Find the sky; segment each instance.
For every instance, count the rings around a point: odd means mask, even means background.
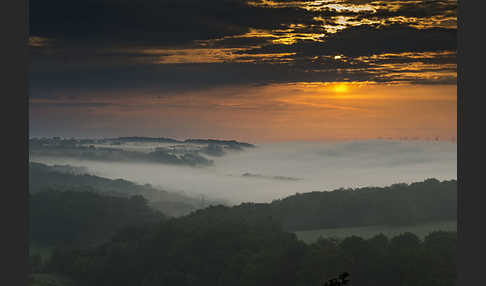
[[[271,1],[217,0],[145,0],[135,1],[119,0],[49,1],[31,0],[30,5],[30,33],[31,61],[29,103],[30,136],[98,137],[137,136],[234,139],[253,142],[375,139],[379,138],[408,139],[455,140],[457,132],[456,40],[457,30],[456,1],[442,0],[419,1],[405,0],[370,1],[366,0]]]

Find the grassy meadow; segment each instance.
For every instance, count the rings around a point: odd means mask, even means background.
[[[298,238],[299,239],[307,243],[312,243],[318,240],[319,237],[330,238],[343,238],[355,235],[367,239],[381,233],[389,237],[392,237],[406,232],[410,232],[415,234],[422,239],[431,232],[436,231],[457,231],[457,220],[448,220],[450,221],[430,222],[421,224],[406,226],[384,226],[352,227],[336,228],[318,229],[316,230],[300,231],[295,232]]]

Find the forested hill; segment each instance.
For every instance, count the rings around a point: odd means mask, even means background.
[[[213,207],[197,212],[207,216],[217,216],[222,215],[229,216],[244,217],[248,220],[259,220],[270,217],[281,224],[287,230],[292,231],[339,227],[347,227],[377,225],[405,225],[432,221],[451,220],[456,219],[457,201],[457,180],[441,181],[432,178],[424,181],[410,184],[397,184],[386,187],[370,187],[354,189],[340,189],[332,191],[314,192],[298,194],[268,203],[246,203],[231,207]],[[149,186],[143,186],[121,179],[115,180],[84,174],[63,173],[57,168],[37,163],[31,163],[29,170],[30,192],[34,193],[46,189],[87,190],[96,191],[104,194],[122,196],[142,195],[149,200],[149,205],[169,215],[177,216],[187,214],[200,208],[216,203],[207,200],[203,206],[199,200],[174,193],[157,190]]]
[[[29,193],[35,193],[46,190],[85,191],[89,191],[111,196],[126,197],[137,195],[141,195],[149,201],[149,205],[157,209],[170,216],[178,216],[187,214],[199,208],[207,206],[211,201],[202,202],[198,199],[181,194],[157,189],[149,185],[139,185],[127,180],[119,179],[114,180],[88,174],[82,173],[82,169],[69,166],[50,166],[40,163],[30,162],[29,167]]]
[[[133,137],[126,137],[107,139],[63,139],[56,137],[52,138],[33,138],[29,140],[29,154],[34,157],[59,157],[108,162],[139,162],[194,167],[205,167],[214,165],[215,161],[207,157],[220,157],[225,155],[230,152],[239,151],[255,147],[253,144],[231,140],[199,139],[188,139],[183,141],[167,138]],[[133,144],[144,148],[133,150],[128,146]]]
[[[352,285],[370,286],[379,285],[406,285],[453,286],[455,281],[456,253],[456,232],[433,232],[422,241],[415,234],[407,233],[390,238],[380,234],[367,240],[354,236],[342,240],[322,239],[310,246],[298,240],[295,235],[284,231],[271,220],[263,220],[250,224],[239,218],[220,217],[208,221],[201,213],[161,222],[151,227],[132,227],[121,230],[107,243],[91,249],[70,251],[55,251],[51,259],[44,268],[48,272],[62,274],[83,285],[115,285],[119,286],[146,285],[238,285],[277,285],[281,286],[314,285],[323,286],[323,282],[345,271],[351,274]]]
[[[67,191],[56,191],[52,190],[39,192],[29,195],[29,230],[31,243],[42,246],[86,246],[103,242],[121,228],[129,226],[138,226],[157,223],[166,218],[163,214],[148,207],[145,199],[141,196],[133,196],[129,198],[106,196],[91,192]]]
[[[401,225],[414,224],[431,221],[450,220],[456,219],[457,189],[457,180],[441,181],[432,178],[424,181],[410,184],[397,184],[386,187],[373,187],[353,189],[342,189],[326,192],[313,192],[293,195],[280,200],[276,200],[268,204],[246,203],[231,208],[223,207],[214,207],[198,211],[198,215],[206,216],[209,220],[219,216],[227,216],[244,217],[249,221],[257,221],[267,217],[280,223],[287,230],[291,231],[341,227],[380,225]]]
[[[248,203],[233,207],[213,206],[195,211],[186,216],[166,219],[160,214],[149,209],[143,197],[121,198],[105,196],[89,192],[38,192],[30,195],[31,241],[36,244],[57,246],[48,260],[31,257],[31,271],[60,274],[82,285],[290,285],[322,285],[322,282],[345,271],[351,273],[352,285],[454,285],[455,278],[456,232],[432,232],[422,240],[412,233],[406,233],[390,238],[380,234],[368,239],[352,236],[341,240],[323,239],[308,245],[286,230],[293,230],[380,224],[413,224],[421,221],[451,219],[456,218],[456,181],[441,181],[430,179],[423,182],[394,185],[382,188],[363,188],[299,194],[265,204]]]
[[[149,193],[153,191],[150,187],[138,185],[127,180],[119,179],[114,180],[84,173],[69,171],[73,168],[67,165],[65,166],[49,166],[41,163],[31,162],[29,164],[29,192],[32,193],[51,188],[91,187],[94,190],[108,194],[123,196],[127,196],[145,194]]]

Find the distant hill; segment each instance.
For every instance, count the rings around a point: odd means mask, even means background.
[[[128,151],[121,148],[100,147],[63,143],[61,145],[51,144],[31,144],[29,150],[30,155],[48,157],[60,157],[73,158],[81,160],[87,160],[113,162],[134,162],[155,163],[177,165],[190,166],[194,167],[199,166],[209,166],[214,164],[214,162],[202,156],[197,152],[185,152],[180,154],[176,154],[170,150],[159,148],[153,151],[149,152]]]
[[[214,204],[217,202],[202,202],[197,199],[177,193],[157,189],[149,185],[140,185],[124,179],[110,179],[82,173],[83,169],[78,167],[66,166],[49,166],[41,163],[29,162],[29,193],[35,193],[50,189],[71,191],[75,190],[80,191],[90,191],[106,195],[121,197],[129,197],[135,195],[141,195],[149,201],[149,205],[169,216],[178,216],[183,215],[212,203]]]
[[[187,143],[206,144],[211,144],[224,145],[234,149],[247,148],[252,148],[256,146],[254,145],[249,143],[243,142],[239,142],[235,140],[225,140],[205,139],[187,139],[183,142]]]
[[[175,139],[162,137],[143,137],[133,136],[131,137],[120,137],[112,139],[109,140],[113,141],[130,142],[149,142],[168,143],[181,143],[183,142]]]
[[[108,141],[133,142],[141,142],[164,143],[182,143],[205,144],[209,144],[224,145],[229,147],[238,148],[243,148],[241,147],[250,148],[255,147],[255,145],[249,143],[236,141],[237,140],[229,140],[207,139],[193,139],[191,138],[183,140],[179,140],[170,138],[162,137],[146,137],[132,136],[130,137],[121,137],[109,139],[105,139]]]
[[[126,137],[109,138],[97,139],[79,139],[73,138],[67,139],[58,137],[46,138],[30,138],[29,143],[33,145],[57,145],[90,144],[98,144],[118,142],[125,142],[158,143],[182,143],[205,144],[214,144],[230,146],[237,146],[250,148],[256,146],[246,142],[241,142],[234,140],[205,139],[190,138],[183,140],[179,140],[171,138],[163,137],[154,137],[132,136]]]
[[[64,157],[85,160],[116,162],[140,162],[165,164],[197,167],[201,167],[214,165],[214,161],[204,155],[219,157],[224,155],[228,152],[235,151],[241,151],[247,148],[255,147],[253,144],[231,140],[199,139],[189,139],[182,141],[170,138],[138,137],[125,137],[102,139],[64,139],[55,137],[53,138],[31,138],[29,141],[29,153],[31,156],[50,157]],[[139,150],[127,150],[127,143],[154,143],[155,146],[148,145],[144,153]],[[156,143],[169,143],[169,146],[163,144],[158,146]]]

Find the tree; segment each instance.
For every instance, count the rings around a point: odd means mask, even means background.
[[[331,279],[324,283],[324,286],[338,286],[349,285],[347,284],[351,281],[350,280],[348,277],[350,276],[349,273],[345,272],[341,274],[336,278]]]

